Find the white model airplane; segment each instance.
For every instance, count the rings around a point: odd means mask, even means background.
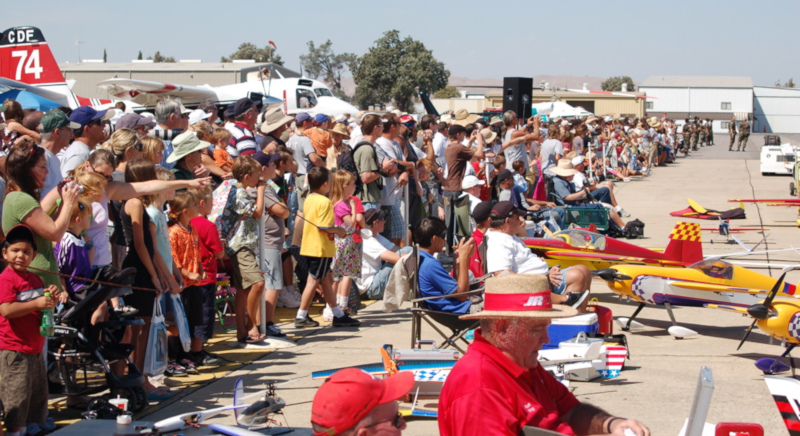
[[[51,51],[40,30],[35,27],[26,26],[11,28],[3,31],[0,40],[0,94],[10,89],[17,89],[33,93],[66,107],[75,108],[82,106],[91,106],[99,108],[105,108],[112,104],[111,100],[92,99],[76,96],[72,90],[72,85],[65,80]]]

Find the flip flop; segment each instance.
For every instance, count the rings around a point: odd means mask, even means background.
[[[263,342],[267,337],[266,335],[260,335],[257,337],[248,336],[245,340],[246,343],[250,344],[254,344]]]
[[[171,396],[170,392],[166,389],[162,387],[152,390],[147,396],[148,400],[152,400],[156,401],[163,400],[170,398]],[[161,392],[161,394],[158,393]]]

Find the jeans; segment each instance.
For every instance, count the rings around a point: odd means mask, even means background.
[[[372,282],[365,292],[367,298],[374,300],[383,300],[384,291],[388,282],[391,271],[395,265],[384,261],[383,266],[374,276]],[[409,246],[406,246],[397,251],[398,254],[404,255],[412,252],[413,247]]]

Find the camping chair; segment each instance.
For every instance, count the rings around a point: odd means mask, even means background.
[[[479,326],[479,322],[472,320],[460,320],[458,314],[430,310],[425,300],[419,300],[421,296],[419,288],[419,267],[420,263],[419,246],[415,244],[411,255],[414,267],[411,287],[412,291],[413,306],[411,310],[412,314],[412,334],[411,343],[412,349],[422,338],[421,326],[423,320],[435,330],[444,340],[437,348],[453,347],[462,353],[466,351],[456,342],[460,340],[469,345],[464,336],[468,331]],[[445,333],[441,327],[450,331],[450,334]]]

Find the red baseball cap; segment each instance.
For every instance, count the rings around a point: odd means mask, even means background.
[[[378,379],[360,369],[354,368],[347,368],[333,374],[318,390],[314,398],[312,406],[312,423],[325,427],[325,431],[313,433],[317,436],[332,436],[343,432],[353,427],[371,412],[376,406],[395,401],[409,393],[414,384],[414,377],[412,372],[404,371],[383,379]]]

